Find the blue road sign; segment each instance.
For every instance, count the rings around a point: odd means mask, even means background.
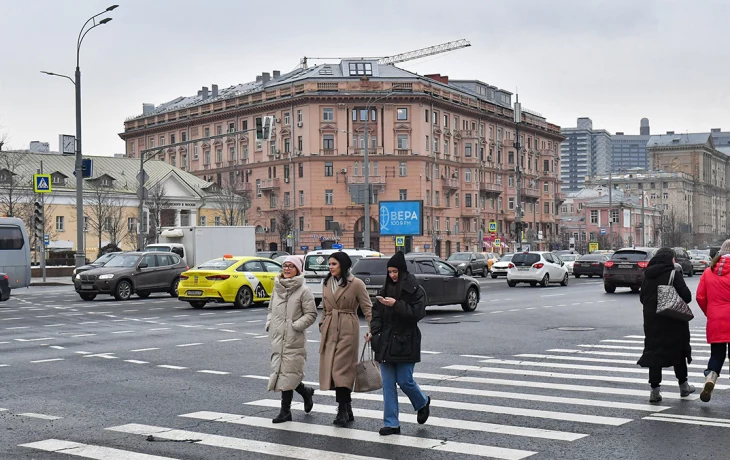
[[[88,158],[84,158],[86,159],[82,159],[82,177],[87,178],[92,176],[93,174],[93,164],[92,159]],[[75,177],[76,171],[74,169],[73,173]]]
[[[308,251],[309,250],[309,246],[300,246],[300,250],[304,251]]]
[[[424,249],[430,249],[430,244],[424,244]]]
[[[403,236],[397,236],[395,239],[396,245],[397,247],[401,247],[405,246],[405,237]]]
[[[343,245],[341,244],[333,244],[332,247],[333,249],[337,249],[339,250],[343,248]]]
[[[44,243],[47,247],[49,245],[50,241],[49,234],[44,234]]]
[[[420,236],[423,232],[423,222],[422,217],[423,203],[420,199],[413,201],[383,201],[379,202],[380,230],[380,235],[399,236]]]
[[[37,193],[49,193],[52,191],[52,187],[51,183],[52,183],[50,174],[34,174],[33,177],[34,191]]]
[[[600,229],[601,235],[606,235],[606,228],[602,228]]]

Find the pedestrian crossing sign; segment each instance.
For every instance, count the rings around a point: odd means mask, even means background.
[[[396,245],[397,247],[401,247],[405,246],[405,237],[403,236],[398,236],[394,239],[396,240]]]
[[[34,174],[33,179],[34,189],[35,193],[51,193],[52,191],[51,178],[51,174]]]

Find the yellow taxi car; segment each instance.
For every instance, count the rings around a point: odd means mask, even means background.
[[[202,308],[208,303],[231,303],[240,308],[247,308],[256,303],[261,303],[270,300],[273,291],[275,278],[282,270],[281,265],[269,259],[258,257],[237,257],[226,255],[221,258],[208,261],[182,273],[178,289],[178,299],[187,302],[194,308],[198,309]]]
[[[499,261],[500,257],[498,254],[494,253],[485,253],[485,257],[487,260],[488,266],[488,270],[491,272],[493,264]]]

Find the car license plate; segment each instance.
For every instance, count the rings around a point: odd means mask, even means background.
[[[319,284],[321,280],[316,278],[309,278],[305,281],[309,284]]]
[[[93,290],[93,285],[81,285],[81,289],[84,290]]]
[[[378,290],[376,289],[368,289],[368,294],[372,295],[376,295],[378,294]]]
[[[634,267],[631,265],[619,265],[618,268],[621,269],[631,269]]]
[[[518,271],[529,271],[529,268],[525,267],[523,268],[518,268]]]
[[[200,290],[188,290],[187,292],[186,290],[186,295],[191,296],[200,296],[202,295],[202,291]]]

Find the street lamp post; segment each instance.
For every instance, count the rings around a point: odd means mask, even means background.
[[[75,87],[76,134],[75,162],[76,182],[77,238],[77,251],[75,257],[75,265],[78,267],[85,264],[86,257],[85,252],[84,231],[83,192],[83,171],[81,133],[81,83],[80,60],[80,48],[84,38],[91,30],[101,25],[107,24],[113,18],[105,18],[97,22],[96,18],[117,8],[120,5],[113,5],[88,19],[81,28],[77,41],[76,54],[76,63],[75,74],[73,79],[67,76],[43,71],[41,72],[48,75],[62,77],[71,80]],[[94,23],[91,27],[87,28],[87,26],[90,22]]]
[[[138,249],[140,251],[144,249],[144,237],[142,231],[142,225],[144,214],[144,202],[146,198],[145,182],[146,178],[145,177],[146,173],[144,169],[144,164],[148,161],[154,158],[156,154],[162,153],[162,149],[158,149],[154,155],[146,155],[153,150],[140,151],[140,170],[138,174],[138,198],[139,202],[138,209],[138,233],[137,237]],[[146,227],[150,227],[148,221]]]

